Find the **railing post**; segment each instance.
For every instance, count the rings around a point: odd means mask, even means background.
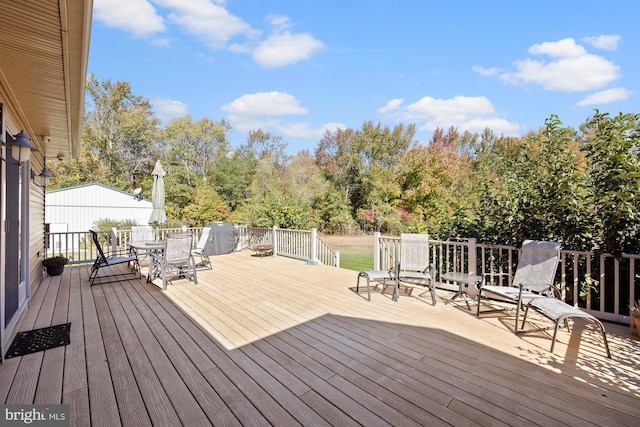
[[[310,248],[310,258],[307,262],[307,264],[312,265],[318,265],[319,261],[317,257],[317,231],[316,227],[311,229]]]
[[[374,232],[374,264],[373,269],[376,270],[380,270],[380,239],[381,233],[379,232]]]
[[[473,238],[469,238],[467,243],[468,249],[468,274],[475,275],[477,267],[477,239]]]
[[[114,226],[111,231],[112,231],[112,253],[114,253],[114,254],[118,252],[117,241],[117,230]]]
[[[278,254],[278,249],[277,230],[277,226],[274,225],[272,229],[272,233],[273,233],[272,237],[273,245],[273,254],[274,256]]]

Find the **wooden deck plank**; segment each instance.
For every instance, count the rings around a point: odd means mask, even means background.
[[[23,356],[20,359],[19,365],[15,373],[14,384],[6,400],[6,404],[13,404],[22,402],[26,402],[30,403],[34,402],[36,390],[44,356],[44,351]],[[49,281],[42,296],[43,298],[37,306],[39,310],[25,314],[25,321],[18,330],[23,331],[51,326],[51,323],[60,282],[61,278],[58,276]],[[28,329],[24,329],[29,325]]]
[[[261,259],[242,252],[212,258],[213,270],[199,270],[199,285],[177,279],[165,293],[156,285],[126,278],[118,282],[89,287],[86,267],[67,268],[62,278],[45,278],[18,327],[23,330],[71,321],[71,345],[7,361],[0,366],[0,397],[6,402],[70,403],[72,425],[339,425],[495,425],[640,426],[639,341],[628,338],[628,327],[607,323],[613,358],[606,360],[598,334],[578,324],[571,333],[561,332],[554,355],[549,352],[550,340],[548,334],[513,335],[513,315],[509,313],[477,317],[463,305],[443,305],[451,293],[438,290],[436,307],[428,299],[403,294],[397,302],[376,290],[369,301],[354,292],[358,272],[313,265],[276,256]]]
[[[114,318],[118,312],[111,312],[107,298],[98,298],[95,302],[101,329],[102,337],[113,381],[114,390],[119,412],[123,425],[131,425],[148,426],[152,425],[151,416],[156,412],[151,408],[147,411],[140,389],[147,389],[144,385],[138,385],[127,353],[134,354],[143,350],[141,346],[136,349],[126,349],[118,330],[124,329],[123,323],[127,321],[126,317],[118,316],[118,327]],[[159,422],[167,418],[157,417],[154,421]]]
[[[157,341],[157,345],[161,347],[179,376],[173,380],[181,380],[183,384],[189,391],[191,397],[186,396],[197,403],[202,413],[212,425],[238,425],[237,419],[220,398],[215,390],[210,385],[197,366],[191,359],[191,352],[196,351],[196,344],[186,345],[178,343],[164,325],[164,321],[152,312],[138,293],[133,291],[134,281],[125,285],[118,287],[114,290],[119,297],[123,309],[139,328],[135,333],[153,335]],[[166,390],[168,394],[175,392],[174,388]],[[146,351],[151,347],[145,346]],[[205,422],[203,419],[197,422]]]
[[[444,372],[446,380],[460,379],[453,383],[456,388],[464,389],[464,384],[472,384],[488,391],[484,396],[488,397],[493,393],[496,399],[511,399],[515,396],[528,396],[521,404],[514,402],[509,405],[505,402],[505,407],[513,407],[516,403],[520,411],[527,413],[527,419],[532,420],[543,417],[547,417],[554,409],[554,405],[564,400],[541,393],[537,396],[541,404],[536,404],[534,388],[528,386],[530,378],[520,383],[514,383],[512,379],[505,379],[505,372],[497,370],[487,375],[487,364],[480,358],[473,356],[469,356],[460,352],[461,344],[457,342],[437,341],[429,340],[429,342],[404,341],[398,337],[396,333],[390,333],[380,337],[376,351],[386,355],[391,349],[385,351],[382,347],[391,346],[395,348],[405,346],[409,346],[424,354],[423,362],[427,365],[434,367],[437,373]],[[576,420],[575,416],[567,417],[565,409],[558,409],[553,414],[553,419],[570,426]],[[539,419],[538,423],[553,423],[548,419]],[[357,335],[350,335],[345,330],[345,334],[358,341]],[[407,359],[404,364],[408,366],[412,364],[413,360]],[[413,338],[414,334],[407,332],[404,336]],[[429,337],[431,334],[421,334],[420,337]],[[533,367],[529,367],[523,371],[530,372]],[[473,394],[478,394],[478,390],[471,390]],[[469,370],[468,366],[473,366],[474,370]],[[512,384],[512,388],[503,386]],[[513,376],[522,375],[519,372]]]
[[[193,323],[182,310],[175,310],[176,305],[161,294],[155,292],[151,294],[160,305],[153,308],[162,307],[173,314],[176,325],[181,327],[188,337],[195,340],[202,349],[220,369],[243,394],[248,397],[257,410],[268,420],[275,425],[297,424],[288,412],[276,403],[277,401],[264,390],[258,383],[239,367],[234,359],[238,355],[229,352],[216,341],[211,338],[200,326]],[[225,393],[220,393],[221,397],[225,398]],[[236,411],[236,416],[240,417]]]
[[[46,404],[52,402],[62,402],[62,388],[66,347],[58,347],[44,352],[43,361],[43,367],[37,387],[34,403],[39,403]],[[70,292],[70,283],[71,279],[70,275],[64,275],[60,277],[60,285],[57,294],[53,315],[51,321],[51,325],[58,325],[68,323],[68,312]]]
[[[96,299],[104,298],[101,287],[91,287],[88,283],[88,275],[86,271],[81,276],[81,303],[83,315],[82,320],[84,328],[84,341],[86,357],[86,367],[91,420],[91,424],[95,426],[117,426],[122,425],[119,413],[108,360],[104,346],[99,320],[96,308]]]
[[[70,345],[65,347],[65,362],[62,387],[63,391],[62,403],[70,405],[71,412],[70,416],[76,425],[89,425],[91,420],[85,347],[81,289],[84,279],[85,268],[66,269],[65,274],[70,277],[70,291],[68,311],[68,321],[71,325],[70,330]]]
[[[146,401],[147,405],[160,405],[169,409],[169,402],[179,419],[183,425],[208,425],[209,421],[201,408],[193,398],[192,394],[181,378],[178,372],[146,322],[129,299],[124,297],[124,293],[121,293],[122,299],[118,300],[114,293],[114,288],[119,287],[118,283],[111,286],[103,286],[105,294],[110,296],[112,302],[111,307],[115,313],[114,317],[129,320],[118,324],[118,328],[129,330],[124,345],[134,345],[126,351],[133,351],[138,356],[137,363],[138,369],[146,365],[153,369],[158,380],[166,394],[166,398],[161,399],[155,398]]]

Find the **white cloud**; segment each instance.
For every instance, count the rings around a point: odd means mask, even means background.
[[[479,66],[472,66],[472,71],[483,76],[493,76],[498,74],[503,71],[502,69],[495,67],[490,68],[486,68]]]
[[[272,68],[281,67],[308,59],[314,54],[323,49],[325,45],[308,33],[296,33],[289,31],[292,22],[288,16],[270,15],[265,18],[273,28],[272,34],[264,39],[260,40],[262,33],[241,18],[232,14],[227,10],[225,1],[204,0],[94,0],[94,17],[108,26],[126,31],[137,37],[149,37],[157,33],[167,31],[166,23],[176,25],[211,49],[228,49],[233,52],[252,55],[255,62],[263,66]],[[160,46],[169,46],[169,38],[163,38],[153,42]],[[165,18],[159,14],[161,10],[166,14]]]
[[[613,51],[617,50],[617,47],[621,39],[621,37],[617,35],[601,35],[593,37],[587,37],[583,38],[583,41],[597,48],[605,50]]]
[[[325,45],[308,33],[299,33],[293,34],[287,31],[272,35],[258,45],[253,53],[253,57],[256,62],[266,67],[281,67],[308,59],[315,53],[323,49]]]
[[[546,42],[539,44],[535,44],[528,49],[528,53],[535,55],[546,55],[557,58],[580,57],[586,55],[587,53],[583,46],[577,45],[574,39],[570,38],[565,39],[554,42]]]
[[[338,128],[346,128],[342,123],[327,123],[319,127],[313,127],[307,123],[301,122],[285,122],[286,116],[295,115],[306,115],[309,111],[300,105],[299,101],[294,96],[281,92],[274,91],[251,94],[245,94],[220,108],[228,113],[228,120],[236,131],[245,132],[260,129],[282,136],[296,138],[321,138],[327,129],[333,131]]]
[[[320,140],[327,130],[333,132],[340,128],[344,129],[346,126],[340,123],[328,123],[316,128],[312,127],[306,123],[292,123],[288,124],[282,123],[278,123],[273,127],[274,131],[287,137],[296,138],[316,139]]]
[[[158,97],[151,100],[151,102],[158,117],[162,122],[167,122],[175,118],[183,117],[188,115],[188,105],[182,102],[160,97]]]
[[[221,107],[222,110],[228,112],[230,115],[244,117],[275,116],[308,114],[307,108],[301,107],[298,100],[294,96],[281,92],[273,91],[271,92],[263,92],[244,95]]]
[[[613,88],[607,90],[601,91],[588,96],[577,102],[576,106],[582,106],[599,105],[606,104],[617,101],[626,99],[633,93],[623,88]]]
[[[576,44],[573,39],[565,39],[555,42],[548,42],[534,45],[529,49],[529,53],[539,55],[546,55],[556,59],[550,61],[527,59],[514,62],[518,70],[514,72],[507,72],[500,74],[500,78],[506,82],[517,85],[525,85],[530,83],[542,86],[546,90],[573,92],[592,90],[601,88],[621,77],[619,66],[600,56],[590,54],[581,46]]]
[[[93,4],[94,10],[94,18],[99,21],[110,27],[117,28],[129,32],[136,37],[147,37],[159,32],[165,32],[165,27],[163,18],[159,15],[149,1],[145,0],[94,0]]]
[[[419,126],[419,130],[433,132],[436,128],[447,129],[452,126],[456,127],[459,131],[481,132],[488,127],[497,133],[512,136],[517,135],[519,126],[500,117],[488,99],[484,97],[475,97],[459,96],[449,99],[436,99],[428,96],[422,98],[413,104],[409,104],[393,113],[389,117],[398,121],[413,122]],[[381,109],[387,108],[390,104],[398,100],[393,100]]]
[[[271,25],[274,27],[275,31],[283,31],[289,28],[291,24],[291,20],[288,16],[274,15],[269,15],[267,18]]]
[[[224,7],[209,0],[152,0],[156,5],[170,9],[168,19],[178,25],[186,32],[195,36],[206,45],[213,49],[225,48],[231,38],[242,35],[251,39],[259,36],[259,31],[254,29],[242,19],[229,13]]]
[[[391,99],[385,106],[380,108],[377,110],[379,114],[386,114],[390,113],[399,109],[402,104],[404,100],[402,99]]]

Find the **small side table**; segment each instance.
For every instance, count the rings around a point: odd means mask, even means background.
[[[272,255],[273,255],[273,245],[267,244],[261,244],[263,245],[259,245],[255,246],[254,250],[260,257],[261,258],[265,256]]]
[[[456,294],[444,303],[447,304],[460,297],[465,301],[468,310],[471,311],[471,309],[466,291],[467,285],[478,285],[482,283],[484,279],[483,276],[457,272],[449,272],[441,275],[441,280],[444,280],[456,283],[458,284],[459,288]]]

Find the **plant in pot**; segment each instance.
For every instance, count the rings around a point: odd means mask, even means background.
[[[631,334],[635,336],[640,336],[640,298],[634,304],[629,306],[630,308],[630,320]]]
[[[54,257],[43,259],[43,265],[45,268],[48,275],[53,276],[62,274],[64,270],[64,267],[68,261],[67,257],[61,256],[54,256]]]

